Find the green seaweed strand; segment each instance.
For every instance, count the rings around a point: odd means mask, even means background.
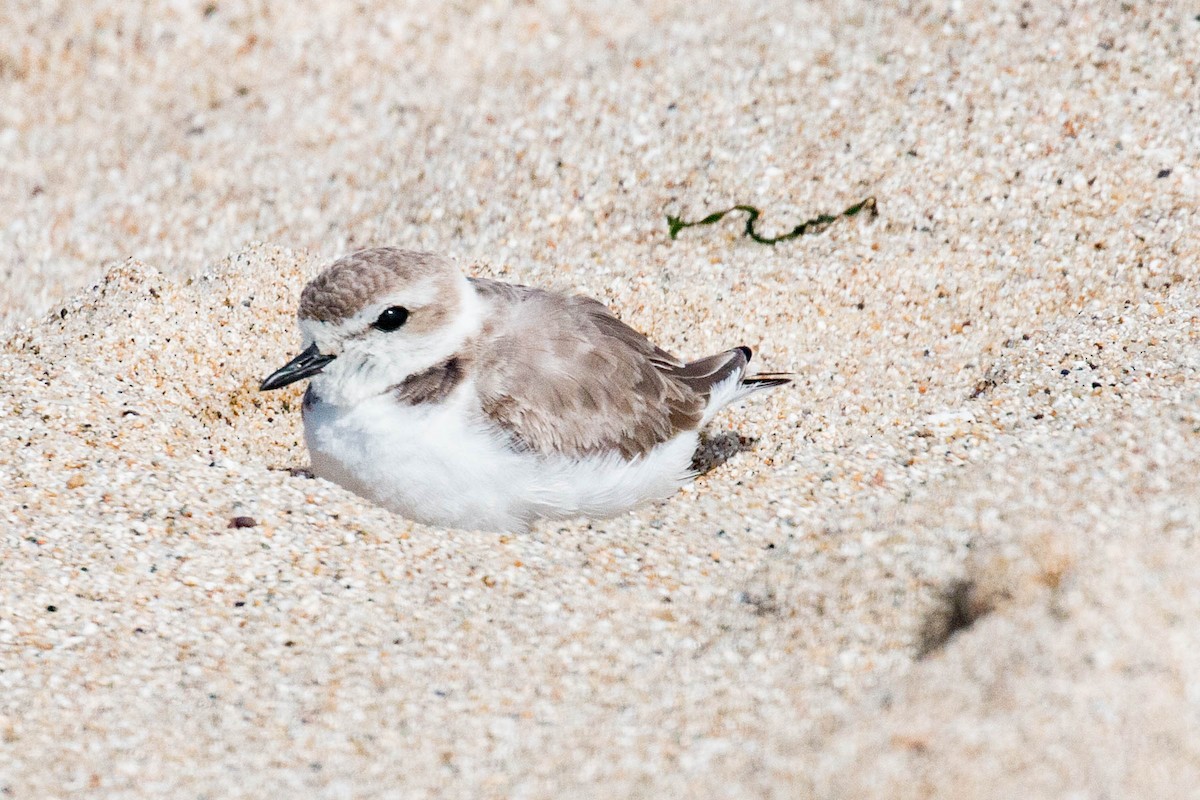
[[[736,205],[728,209],[710,214],[699,220],[687,222],[678,217],[667,215],[670,239],[675,240],[682,229],[686,228],[717,223],[729,213],[740,211],[747,213],[744,234],[759,244],[774,245],[780,242],[790,240],[809,233],[816,233],[841,217],[852,217],[866,209],[873,217],[878,214],[876,199],[872,196],[865,199],[834,215],[822,214],[799,224],[789,232],[776,237],[764,237],[755,230],[754,226],[761,213],[758,208],[748,205]]]

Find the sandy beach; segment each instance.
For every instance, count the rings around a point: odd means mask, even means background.
[[[0,12],[0,587],[0,797],[925,798],[1192,798],[1200,776],[1200,7],[1179,3],[904,3],[361,2],[19,2]],[[669,350],[692,358],[747,343],[761,369],[795,372],[795,383],[721,415],[709,433],[737,454],[670,500],[610,520],[539,524],[526,536],[417,526],[304,473],[299,386],[260,394],[257,383],[296,352],[295,307],[304,282],[342,252],[383,244],[440,251],[472,274],[593,295]],[[739,203],[761,208],[758,230],[770,236],[871,197],[878,208],[771,247],[744,237],[742,215],[668,236],[667,215],[693,220]]]

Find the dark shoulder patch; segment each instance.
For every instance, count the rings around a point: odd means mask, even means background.
[[[410,405],[439,402],[446,398],[462,381],[466,376],[466,363],[463,356],[456,355],[427,370],[410,376],[392,388],[393,394],[399,402]]]

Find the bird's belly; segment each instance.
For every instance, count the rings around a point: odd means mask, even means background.
[[[400,514],[422,522],[459,527],[512,527],[509,509],[511,501],[504,477],[515,469],[514,455],[470,420],[459,402],[403,406],[386,397],[343,408],[316,401],[307,406],[304,417],[306,438],[314,474],[341,485]]]
[[[624,511],[645,500],[668,496],[690,477],[690,461],[696,446],[696,434],[686,434],[631,462],[614,455],[578,459],[514,451],[500,433],[489,430],[467,406],[464,395],[440,403],[411,406],[399,405],[389,398],[369,401],[347,409],[316,401],[306,404],[304,418],[306,438],[314,473],[409,518],[426,523],[460,528],[523,529],[535,518],[567,518],[581,515],[603,517]]]

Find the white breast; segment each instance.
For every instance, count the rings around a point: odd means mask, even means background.
[[[306,438],[315,475],[339,484],[402,515],[421,522],[451,527],[520,530],[536,518],[603,517],[622,512],[641,502],[670,495],[691,477],[691,459],[699,440],[695,432],[685,433],[659,446],[641,458],[629,462],[616,454],[579,459],[514,452],[501,433],[490,428],[479,409],[473,385],[467,380],[441,404],[401,405],[387,394],[344,408],[316,400],[306,403],[304,417]]]

